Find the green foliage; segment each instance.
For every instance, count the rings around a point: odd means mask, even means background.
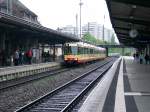
[[[98,39],[97,39],[89,33],[87,33],[83,36],[83,40],[88,41],[86,42],[90,42],[97,45],[103,44],[101,45],[116,45],[117,43],[115,41],[115,35],[112,35],[111,40],[110,42],[105,41]],[[131,48],[109,48],[109,53],[120,53],[122,55],[131,55],[133,51]]]
[[[120,55],[129,56],[131,56],[132,55],[134,51],[133,48],[109,48],[109,51],[107,52],[112,53],[120,53]]]
[[[83,36],[83,40],[90,42],[97,45],[103,44],[101,45],[116,45],[117,43],[115,41],[115,37],[116,36],[112,35],[111,40],[110,42],[101,40],[99,39],[97,39],[89,33],[87,33]]]
[[[89,33],[87,33],[83,36],[83,40],[90,42],[94,44],[98,44],[96,45],[101,44],[107,44],[109,42],[106,41],[102,41],[104,40],[97,39]]]

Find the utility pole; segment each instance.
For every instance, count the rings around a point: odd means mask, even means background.
[[[81,37],[82,30],[81,19],[82,19],[81,16],[81,8],[83,4],[81,0],[80,1],[79,5],[80,7],[80,39]]]
[[[7,4],[6,2],[7,6],[7,13],[12,14],[12,4],[13,0],[7,0]]]
[[[13,11],[12,7],[14,7],[12,5],[14,0],[9,0],[9,9],[11,16],[12,14],[12,9]]]
[[[7,9],[7,13],[9,13],[9,0],[7,0],[6,2],[7,6],[6,4]]]
[[[90,33],[89,26],[90,23],[88,21],[88,33]]]
[[[76,14],[76,34],[78,38],[78,14]]]
[[[105,34],[105,27],[104,29],[105,19],[105,15],[104,13],[104,18],[103,29],[103,42],[105,39],[104,35],[105,36],[104,32]]]

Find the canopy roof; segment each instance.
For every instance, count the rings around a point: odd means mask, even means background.
[[[0,11],[0,31],[10,31],[17,34],[21,34],[22,38],[26,37],[25,36],[25,35],[31,37],[35,37],[39,38],[43,41],[48,42],[46,43],[59,44],[67,42],[77,42],[81,40],[82,39],[77,38],[75,35],[65,34],[49,28],[47,28],[39,24],[38,24],[28,21],[25,20],[14,16],[12,16],[8,14],[2,13]]]
[[[150,44],[150,0],[143,0],[145,1],[139,0],[106,0],[109,11],[112,24],[115,31],[119,40],[121,44],[137,47],[143,45]],[[131,35],[128,34],[130,33]]]

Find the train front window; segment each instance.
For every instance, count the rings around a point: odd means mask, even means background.
[[[77,53],[77,47],[71,46],[65,46],[64,53],[66,55],[70,55],[71,54],[76,55]]]
[[[71,54],[71,46],[65,46],[64,50],[64,54],[67,55]]]
[[[77,55],[77,47],[71,46],[71,50],[73,55]]]

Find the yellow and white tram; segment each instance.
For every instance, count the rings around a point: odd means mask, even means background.
[[[104,48],[98,47],[87,43],[81,42],[77,42],[73,43],[66,43],[64,47],[64,59],[65,63],[74,64],[79,64],[88,62],[96,60],[103,59],[106,57],[106,49]]]

